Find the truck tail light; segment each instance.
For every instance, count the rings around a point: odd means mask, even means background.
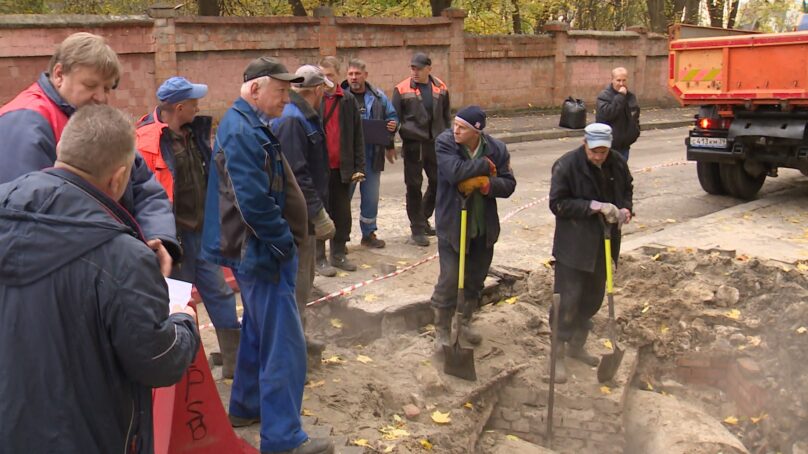
[[[728,129],[731,123],[731,119],[721,118],[699,118],[696,122],[696,126],[701,129]]]

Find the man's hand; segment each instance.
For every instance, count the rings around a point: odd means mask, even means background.
[[[391,120],[389,121],[388,121],[386,126],[388,131],[391,132],[395,132],[397,126],[397,122],[395,120]]]
[[[357,183],[365,180],[365,174],[362,172],[356,172],[352,175],[351,180],[352,182]]]
[[[620,217],[619,209],[614,205],[610,203],[604,202],[600,202],[594,200],[590,202],[590,209],[595,213],[599,213],[603,215],[606,221],[611,224],[619,223],[619,215]]]
[[[626,95],[628,90],[627,91],[627,87],[623,86],[617,91],[621,94]]]
[[[154,251],[157,257],[162,275],[165,277],[169,276],[171,274],[172,264],[172,259],[170,255],[162,243],[161,239],[151,239],[153,240],[148,240],[146,244]]]
[[[321,240],[332,239],[335,234],[335,225],[323,207],[311,221],[314,225],[315,235],[316,239]]]
[[[392,149],[387,149],[385,153],[386,155],[386,159],[387,159],[389,163],[393,164],[398,157],[398,154],[396,149],[394,148],[390,148]]]
[[[488,176],[478,176],[462,180],[458,185],[458,190],[462,193],[467,197],[473,193],[474,191],[479,189],[482,194],[487,194],[490,188],[490,180]]]
[[[484,158],[487,162],[489,166],[489,175],[493,177],[497,176],[497,170],[496,165],[492,160],[487,157]]]

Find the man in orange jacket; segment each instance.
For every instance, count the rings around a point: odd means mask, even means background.
[[[240,326],[236,313],[234,293],[226,283],[220,267],[199,257],[211,147],[210,143],[211,117],[197,116],[199,99],[207,95],[208,87],[202,84],[194,84],[181,77],[172,77],[164,82],[157,91],[158,105],[152,113],[144,116],[137,124],[137,148],[157,180],[164,188],[172,204],[179,238],[184,251],[184,261],[173,268],[171,277],[193,283],[199,292],[216,330],[222,356],[222,377],[233,378],[236,354],[240,338]]]

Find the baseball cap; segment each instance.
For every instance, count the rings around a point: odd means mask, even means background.
[[[171,104],[173,104],[190,99],[199,99],[205,97],[208,91],[208,86],[204,84],[194,84],[182,77],[177,76],[167,79],[158,89],[156,95],[159,101]]]
[[[600,123],[592,123],[585,127],[585,140],[589,148],[605,147],[610,148],[612,143],[612,128],[608,125]]]
[[[303,65],[296,70],[295,75],[301,77],[302,81],[294,84],[299,87],[315,87],[324,84],[329,88],[334,88],[334,83],[325,76],[319,67],[312,65]]]
[[[303,78],[290,73],[282,63],[276,59],[271,57],[261,57],[251,61],[244,70],[243,77],[244,83],[254,79],[266,76],[279,80],[295,83],[303,82]]]
[[[419,52],[419,53],[414,54],[411,60],[411,66],[415,66],[419,68],[422,68],[426,66],[431,66],[432,63],[430,58],[424,53]]]

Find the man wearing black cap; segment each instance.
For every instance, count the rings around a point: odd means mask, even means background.
[[[407,213],[411,226],[411,241],[420,246],[429,246],[427,235],[436,234],[428,222],[435,208],[437,165],[435,153],[435,138],[451,125],[449,92],[446,85],[439,79],[431,75],[431,59],[424,53],[415,53],[411,60],[411,76],[398,84],[394,89],[392,103],[400,120],[399,134],[403,142],[402,151],[405,166],[406,204]],[[423,171],[427,176],[427,189],[422,195]]]
[[[558,349],[555,378],[561,384],[567,380],[565,357],[570,356],[592,366],[598,366],[598,358],[587,353],[584,347],[592,324],[591,319],[600,309],[604,295],[606,279],[604,240],[604,227],[611,229],[611,254],[616,264],[620,248],[620,226],[630,221],[632,214],[633,180],[626,162],[620,154],[610,149],[612,142],[612,128],[606,124],[594,123],[586,126],[584,144],[564,155],[553,164],[549,200],[550,209],[556,217],[553,251],[555,262],[554,292],[561,295],[557,338],[562,346]]]
[[[202,255],[204,259],[232,268],[240,288],[244,307],[241,338],[229,409],[230,422],[237,428],[261,421],[261,452],[318,453],[333,453],[333,445],[328,439],[310,439],[303,429],[300,416],[306,373],[306,345],[294,294],[298,260],[296,237],[305,242],[306,231],[294,231],[307,223],[305,208],[300,202],[302,196],[281,150],[281,145],[268,126],[272,119],[280,116],[289,100],[290,82],[303,83],[303,78],[290,73],[275,58],[261,57],[251,62],[245,69],[241,95],[224,115],[217,130],[209,174]]]
[[[481,337],[470,325],[472,312],[479,304],[481,293],[493,256],[493,249],[500,232],[496,198],[509,198],[515,189],[516,181],[511,169],[509,153],[505,144],[483,132],[486,122],[486,113],[479,106],[469,106],[459,111],[455,117],[452,130],[446,130],[436,139],[437,165],[437,188],[436,225],[440,266],[440,273],[431,300],[435,312],[436,344],[438,349],[448,342],[450,320],[456,308],[460,249],[467,247],[465,282],[464,290],[466,306],[463,315],[463,334],[467,342],[475,345],[481,343]],[[468,211],[467,245],[460,244],[460,224],[461,202],[465,198]]]

